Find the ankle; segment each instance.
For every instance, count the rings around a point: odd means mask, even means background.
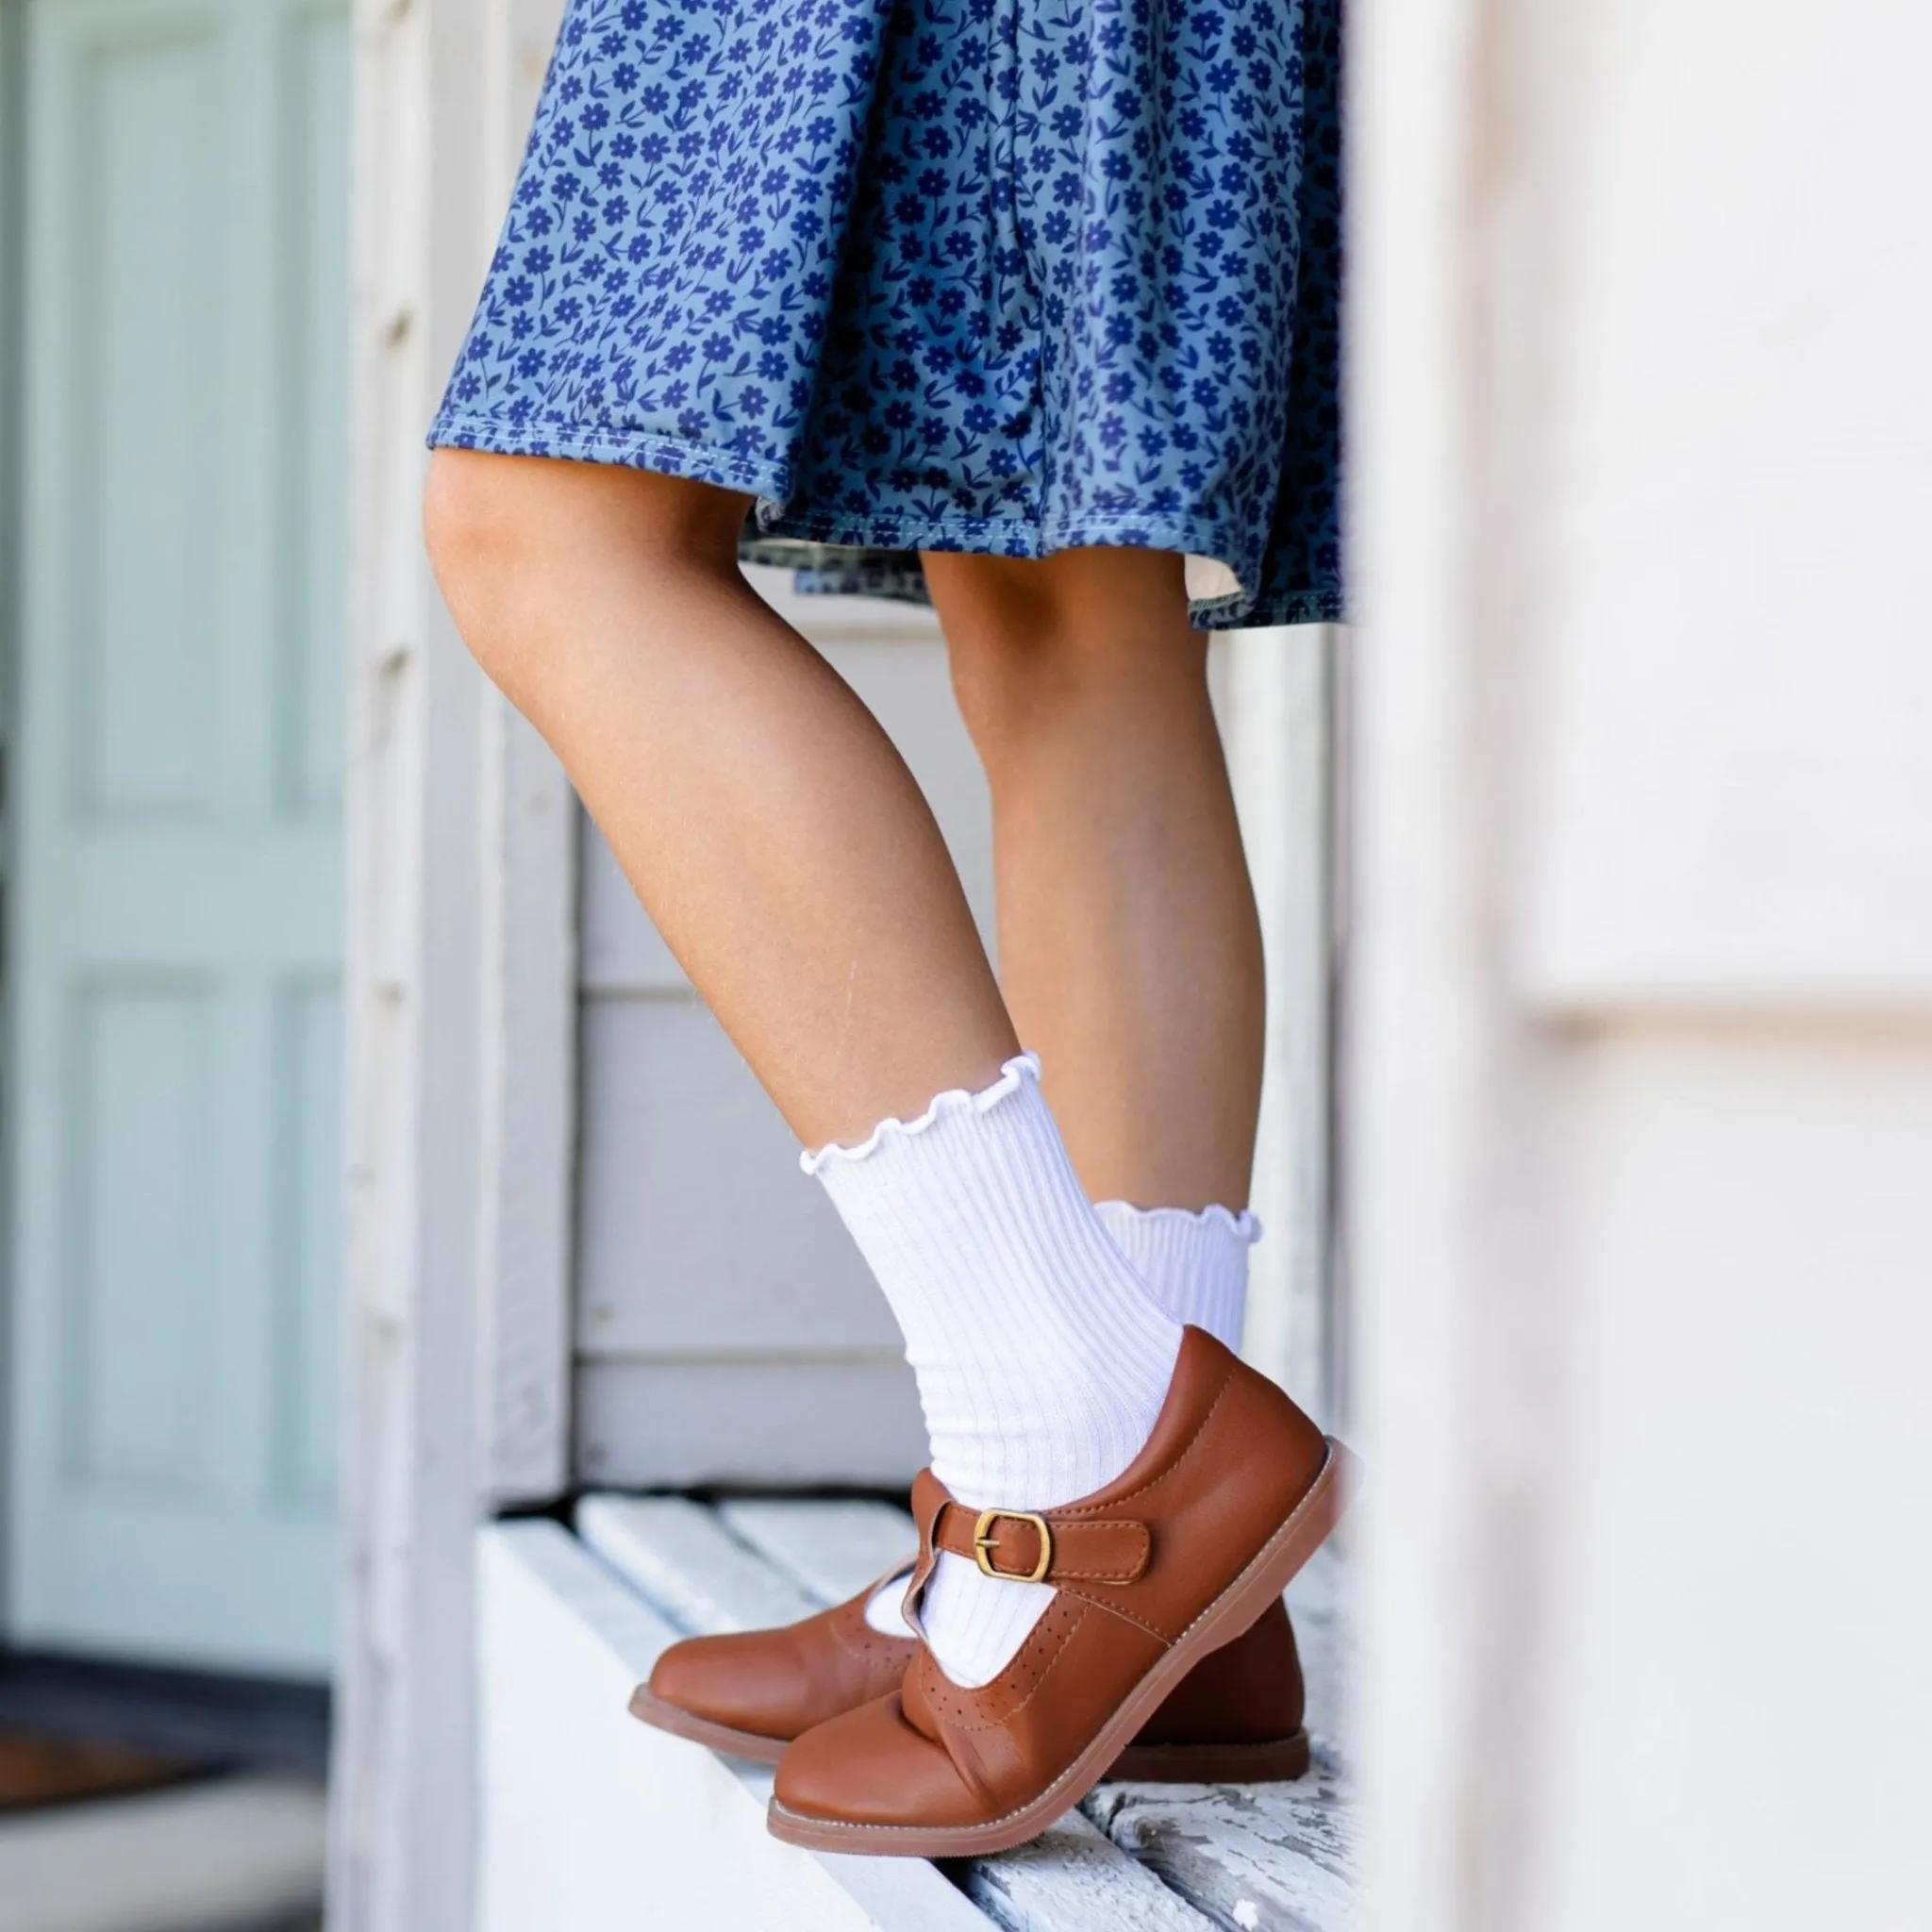
[[[1196,1210],[1167,1207],[1141,1208],[1117,1199],[1096,1202],[1095,1215],[1168,1314],[1177,1322],[1202,1328],[1238,1353],[1243,1334],[1250,1251],[1262,1230],[1253,1213],[1214,1205]]]

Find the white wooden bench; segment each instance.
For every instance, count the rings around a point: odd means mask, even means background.
[[[850,1594],[911,1548],[910,1520],[888,1504],[848,1500],[742,1499],[709,1505],[680,1496],[591,1495],[576,1507],[576,1534],[548,1519],[499,1524],[481,1533],[482,1925],[486,1932],[633,1932],[639,1927],[908,1932],[1341,1932],[1350,1922],[1353,1830],[1335,1717],[1346,1672],[1339,1564],[1325,1552],[1289,1593],[1308,1678],[1315,1770],[1296,1784],[1241,1788],[1103,1784],[1076,1812],[1030,1846],[957,1866],[808,1854],[776,1842],[763,1829],[770,1774],[640,1725],[625,1710],[629,1690],[676,1636],[783,1623]]]

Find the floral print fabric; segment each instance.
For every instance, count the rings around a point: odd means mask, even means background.
[[[757,496],[746,554],[801,563],[807,587],[920,596],[917,548],[1038,556],[1080,544],[1154,545],[1221,561],[1194,606],[1203,625],[1301,622],[1340,616],[1341,0],[570,0],[500,244],[430,441],[626,464],[712,481]]]

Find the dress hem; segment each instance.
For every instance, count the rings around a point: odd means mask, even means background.
[[[1258,559],[1238,557],[1223,525],[1211,517],[1128,512],[1037,520],[979,515],[846,514],[824,510],[791,514],[783,508],[791,479],[787,467],[649,431],[595,434],[541,426],[519,428],[491,417],[447,410],[437,415],[425,439],[430,446],[463,447],[492,453],[607,463],[705,482],[752,494],[759,501],[742,547],[759,562],[813,571],[828,567],[820,554],[787,559],[785,546],[862,552],[979,551],[958,540],[972,536],[984,540],[984,553],[1037,559],[1105,538],[1133,534],[1133,546],[1224,558],[1244,583],[1257,574]],[[1342,620],[1344,604],[1340,589],[1313,587],[1287,593],[1264,612],[1244,591],[1191,602],[1191,619],[1198,628],[1257,628]],[[903,601],[929,601],[900,592]]]

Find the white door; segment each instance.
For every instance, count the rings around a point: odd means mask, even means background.
[[[14,724],[16,879],[9,931],[12,1340],[6,1624],[14,1643],[230,1668],[319,1674],[330,1657],[340,967],[341,591],[344,533],[348,50],[346,0],[26,0],[22,563]]]

